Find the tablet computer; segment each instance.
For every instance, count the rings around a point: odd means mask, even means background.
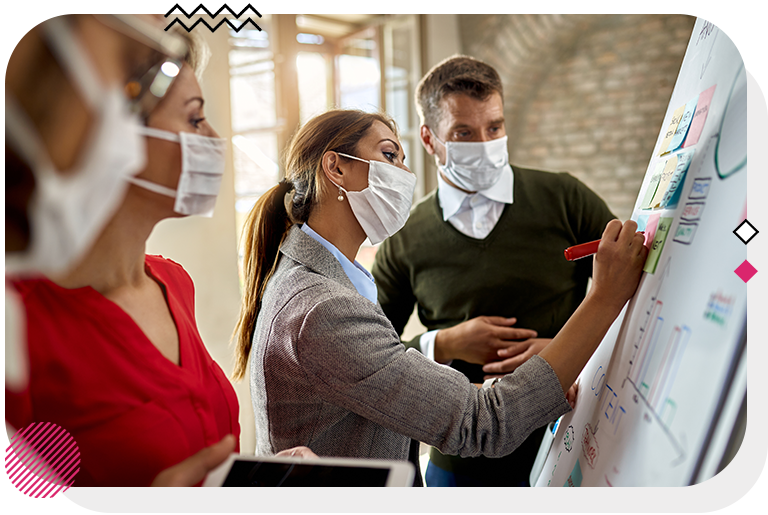
[[[208,475],[203,486],[208,487],[228,486],[239,487],[374,487],[410,487],[413,483],[415,468],[412,463],[404,461],[351,458],[315,458],[250,456],[232,453],[227,460]]]

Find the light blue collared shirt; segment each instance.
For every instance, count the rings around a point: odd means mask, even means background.
[[[352,262],[337,249],[333,244],[329,242],[304,223],[301,226],[301,230],[324,246],[339,262],[358,293],[373,303],[377,304],[377,289],[373,276],[361,265],[356,261]]]

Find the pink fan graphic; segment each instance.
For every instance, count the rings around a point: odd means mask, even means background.
[[[51,498],[61,491],[66,491],[73,483],[80,466],[80,455],[79,448],[73,437],[64,429],[54,423],[33,423],[15,433],[6,451],[5,468],[12,483],[23,493],[31,497]]]

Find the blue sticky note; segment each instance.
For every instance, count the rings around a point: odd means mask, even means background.
[[[580,487],[583,480],[583,476],[578,459],[571,473],[563,486],[566,487]]]
[[[645,231],[647,224],[650,215],[646,214],[638,216],[638,217],[636,221],[637,223],[637,231]]]
[[[685,109],[674,135],[668,146],[667,151],[672,152],[680,147],[685,139],[695,111],[698,101],[698,95],[686,103]]]
[[[672,209],[676,208],[679,202],[687,173],[695,151],[695,148],[678,155],[678,163],[663,198],[661,202],[661,207],[667,209]]]

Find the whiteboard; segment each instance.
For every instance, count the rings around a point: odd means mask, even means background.
[[[747,180],[746,149],[746,75],[740,54],[728,36],[711,23],[697,19],[668,108],[636,202],[632,218],[654,231],[651,254],[639,287],[579,377],[580,387],[576,409],[559,420],[535,486],[684,486],[708,479],[716,473],[746,390],[745,358],[747,284],[734,272],[747,258],[746,246],[733,232],[746,217]]]

